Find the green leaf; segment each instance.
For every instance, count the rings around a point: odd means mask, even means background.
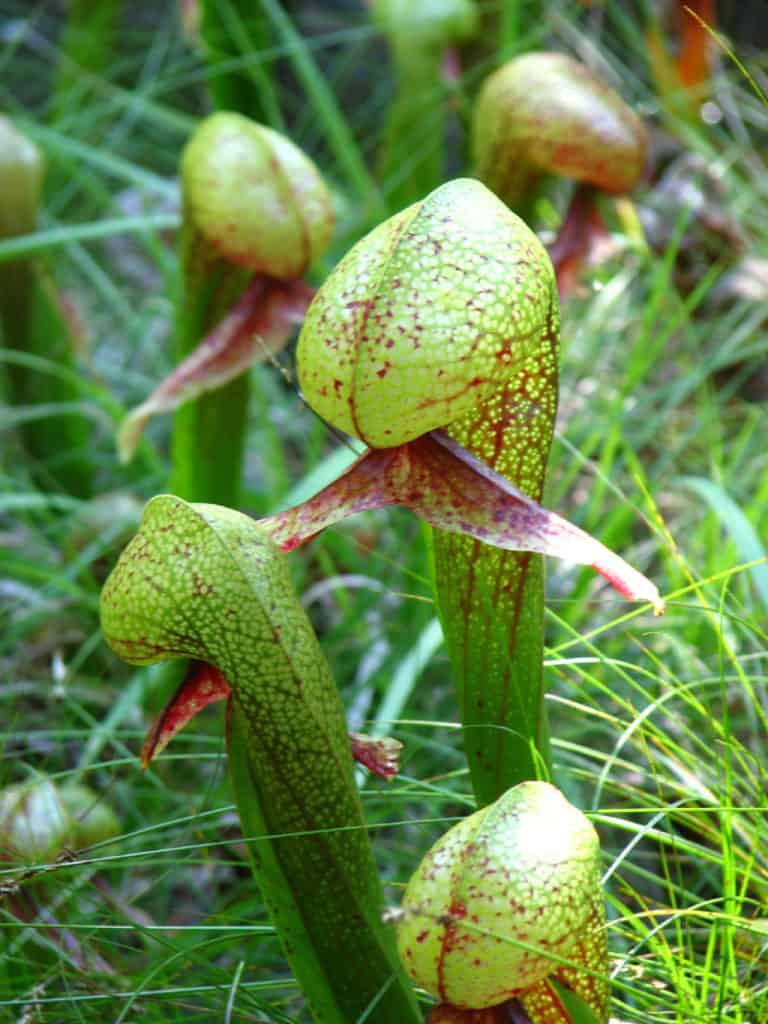
[[[570,1024],[603,1024],[590,1007],[576,994],[561,983],[549,978],[549,983],[556,993],[568,1013],[570,1020]]]
[[[721,487],[712,481],[699,477],[685,477],[679,483],[693,490],[706,501],[732,539],[741,558],[748,563],[762,560],[765,564],[751,566],[750,572],[764,605],[768,608],[768,551],[761,541],[755,529],[739,506]]]

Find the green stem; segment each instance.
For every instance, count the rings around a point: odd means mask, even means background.
[[[172,435],[172,466],[169,487],[172,492],[190,501],[211,501],[236,507],[239,503],[250,387],[248,373],[243,373],[233,381],[182,406],[175,412]],[[175,346],[176,361],[180,362],[196,349],[202,339],[228,313],[243,290],[250,276],[248,272],[216,257],[204,239],[188,224],[183,231],[180,273],[181,277],[177,307]]]
[[[485,805],[522,780],[551,777],[551,759],[544,703],[543,662],[543,561],[541,556],[514,553],[494,556],[480,543],[461,540],[457,543],[439,533],[434,538],[436,574],[435,583],[441,619],[450,622],[457,602],[477,601],[478,612],[467,617],[464,631],[446,630],[446,643],[454,672],[464,734],[463,739],[475,795],[479,806]],[[462,577],[456,590],[458,566],[462,567]]]
[[[21,423],[19,433],[24,446],[33,461],[33,471],[40,484],[47,489],[63,490],[78,497],[88,497],[92,491],[92,470],[88,451],[90,427],[78,406],[87,401],[87,390],[78,371],[72,332],[55,287],[39,260],[21,258],[0,263],[0,335],[7,348],[73,373],[40,373],[23,360],[6,362],[4,389],[8,403],[17,407],[69,404],[73,411],[37,417]],[[8,119],[0,117],[0,239],[31,233],[35,231],[43,176],[43,160],[36,147],[19,133]]]
[[[20,431],[23,444],[33,461],[33,474],[45,489],[61,490],[80,498],[89,498],[93,492],[93,469],[91,461],[92,426],[82,407],[90,401],[82,370],[75,356],[71,329],[62,309],[54,286],[41,267],[31,264],[20,273],[26,279],[16,293],[5,268],[0,274],[0,292],[5,297],[2,301],[3,335],[8,346],[43,359],[50,365],[70,369],[73,373],[66,376],[32,371],[21,364],[7,364],[13,403],[18,406],[70,406],[70,411],[41,416],[21,424]]]
[[[308,737],[269,736],[251,719],[236,697],[228,711],[228,753],[233,789],[250,860],[266,904],[316,1020],[344,1024],[357,1019],[381,996],[368,1021],[383,1023],[418,1020],[412,997],[402,979],[392,948],[392,937],[381,924],[382,896],[360,810],[346,768],[334,758],[323,764],[314,756],[298,787],[283,775],[288,750],[307,749]]]

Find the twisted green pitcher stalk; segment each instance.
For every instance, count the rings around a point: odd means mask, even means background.
[[[378,1024],[419,1021],[414,999],[398,961],[391,932],[382,922],[382,894],[355,784],[343,709],[331,672],[291,585],[285,561],[265,530],[238,512],[166,496],[155,498],[146,508],[140,531],[125,550],[102,593],[102,626],[108,642],[123,659],[138,665],[185,657],[208,663],[225,676],[230,690],[227,713],[228,758],[232,783],[253,870],[292,969],[309,1002],[315,1021],[344,1024],[363,1018]]]
[[[399,445],[439,427],[537,501],[541,494],[557,400],[558,305],[553,270],[543,247],[526,225],[477,181],[459,180],[446,184],[376,229],[351,251],[320,290],[307,313],[297,353],[300,380],[307,399],[323,417],[377,449]],[[436,596],[458,688],[465,744],[478,803],[487,804],[515,782],[548,774],[548,748],[542,682],[543,570],[538,554],[498,551],[477,540],[436,532],[434,538]]]

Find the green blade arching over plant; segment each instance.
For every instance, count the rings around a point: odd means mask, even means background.
[[[354,780],[343,708],[330,670],[292,588],[283,559],[264,530],[242,514],[216,506],[194,505],[163,495],[148,504],[139,533],[125,551],[102,591],[102,623],[106,639],[118,654],[134,664],[149,664],[176,657],[188,657],[211,663],[224,674],[231,688],[228,721],[229,750],[234,788],[255,873],[293,969],[319,1021],[347,1024],[361,1015],[380,996],[370,1021],[418,1020],[412,996],[400,972],[391,935],[381,921],[382,896]]]

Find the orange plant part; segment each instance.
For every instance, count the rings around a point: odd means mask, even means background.
[[[714,0],[680,0],[680,21],[681,43],[676,65],[681,84],[688,89],[695,89],[706,84],[709,78],[711,70],[710,46],[711,42],[710,30],[714,29],[716,24],[716,13]]]

